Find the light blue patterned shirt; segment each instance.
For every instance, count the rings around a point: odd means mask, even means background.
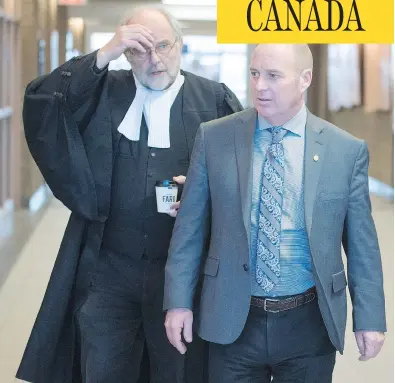
[[[263,171],[262,171],[267,149],[271,141],[271,134],[267,129],[272,126],[259,115],[254,140],[252,197],[251,222],[251,252],[250,256],[251,266],[252,285],[251,294],[255,296],[265,296],[272,297],[299,294],[315,285],[311,270],[311,260],[309,244],[306,230],[304,214],[304,197],[303,178],[305,138],[305,128],[307,116],[307,110],[304,105],[299,113],[282,127],[288,131],[283,140],[285,163],[284,186],[282,216],[282,225],[280,243],[280,281],[270,293],[265,293],[256,281],[255,277],[259,211],[259,200]]]

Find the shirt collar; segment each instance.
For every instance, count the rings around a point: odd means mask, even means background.
[[[283,128],[301,137],[303,137],[305,129],[307,118],[307,109],[304,103],[299,112],[291,119],[282,125]],[[260,130],[268,129],[272,127],[262,116],[258,114],[259,128]]]

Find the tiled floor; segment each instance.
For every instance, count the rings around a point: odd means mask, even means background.
[[[0,289],[0,383],[13,383],[17,382],[14,376],[36,315],[51,271],[69,213],[59,202],[53,201],[39,222],[37,227],[24,246],[23,240],[15,241],[13,249],[19,254],[4,284]],[[379,236],[383,259],[387,307],[388,327],[389,333],[382,352],[377,359],[367,362],[359,362],[357,349],[351,329],[351,308],[349,315],[345,354],[338,356],[333,383],[389,383],[394,381],[393,370],[394,353],[393,334],[394,285],[393,287],[394,267],[393,261],[394,253],[394,228],[393,203],[378,198],[372,197],[374,216]],[[24,230],[21,236],[26,238],[28,230]],[[0,269],[4,260],[0,259]]]

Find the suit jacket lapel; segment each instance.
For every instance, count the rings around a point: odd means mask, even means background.
[[[250,230],[251,216],[251,205],[253,158],[253,151],[254,135],[256,127],[257,113],[255,109],[250,109],[240,114],[234,130],[235,134],[235,143],[239,185],[240,194],[243,219],[250,248],[251,248]]]
[[[313,211],[316,198],[317,187],[324,159],[325,151],[325,130],[323,126],[315,116],[308,112],[306,126],[305,156],[304,161],[304,195],[305,217],[306,227],[309,237],[311,232],[313,217]]]

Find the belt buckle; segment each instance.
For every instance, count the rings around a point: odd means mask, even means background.
[[[273,302],[277,302],[280,300],[276,299],[265,298],[264,301],[264,307],[263,307],[265,311],[272,313],[277,313],[281,311],[279,310],[271,310],[267,308],[267,303],[268,301]]]
[[[316,295],[314,292],[312,292],[308,294],[305,297],[305,303],[309,303],[315,299]]]

